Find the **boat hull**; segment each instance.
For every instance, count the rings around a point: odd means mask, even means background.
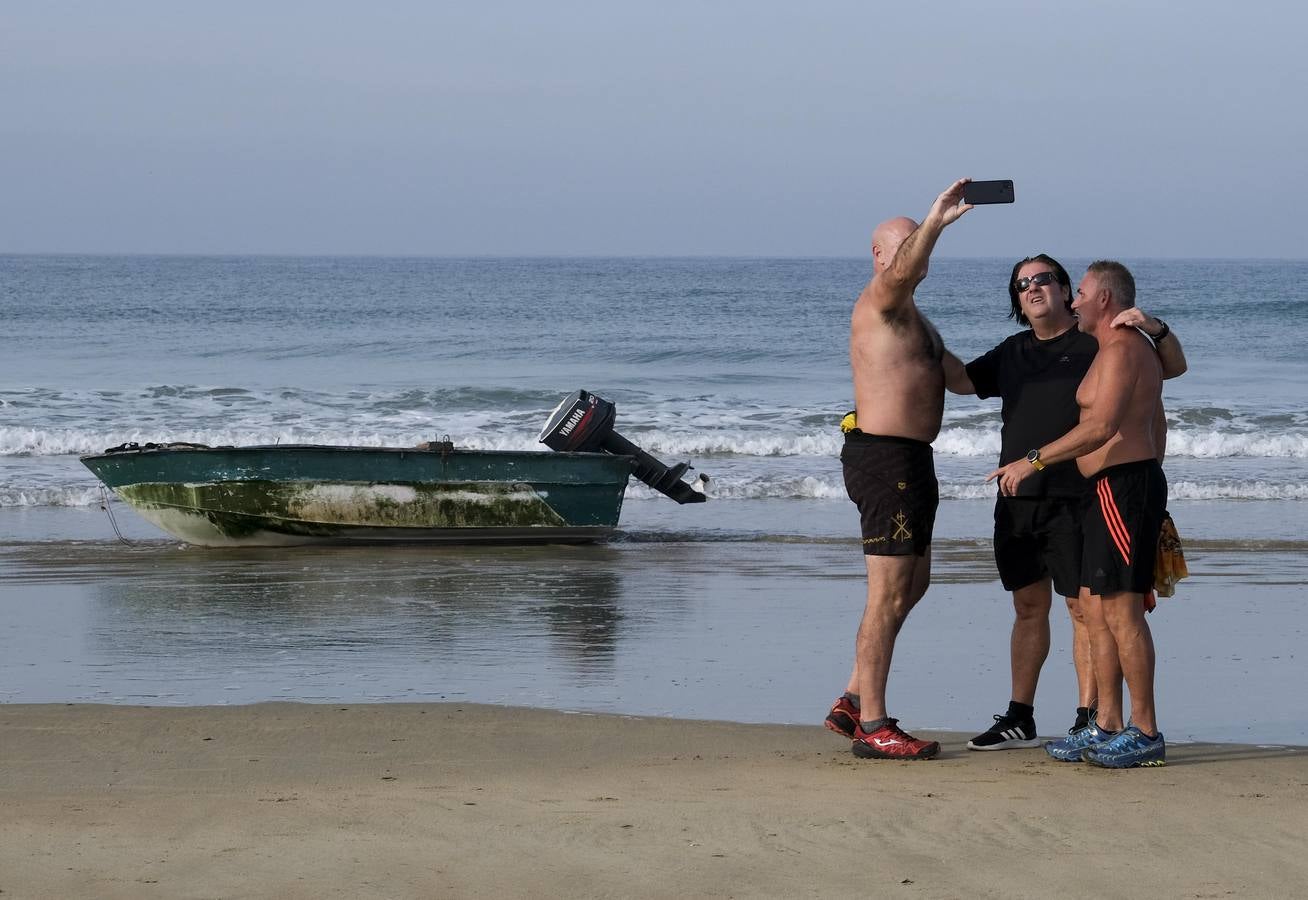
[[[83,457],[82,462],[146,520],[181,540],[204,546],[278,546],[324,543],[521,543],[598,541],[608,536],[617,525],[632,461],[609,454],[331,447],[315,445],[284,445],[271,447],[218,448],[150,447]]]

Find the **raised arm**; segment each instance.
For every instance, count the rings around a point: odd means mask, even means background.
[[[1113,327],[1134,327],[1141,331],[1153,341],[1162,368],[1163,378],[1168,379],[1178,377],[1187,371],[1188,366],[1180,340],[1162,320],[1150,316],[1137,307],[1121,311],[1111,322]]]
[[[876,310],[887,312],[910,302],[915,288],[926,276],[931,253],[943,229],[967,212],[973,206],[961,203],[964,186],[972,179],[960,179],[938,196],[922,223],[907,236],[899,246],[890,265],[872,279],[860,297],[860,302],[865,302]]]

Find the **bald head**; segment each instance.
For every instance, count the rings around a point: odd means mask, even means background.
[[[880,272],[889,267],[898,249],[905,239],[918,228],[918,223],[908,217],[896,217],[881,223],[874,230],[872,238],[872,248],[874,260],[874,272]]]

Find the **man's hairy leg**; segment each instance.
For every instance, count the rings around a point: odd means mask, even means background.
[[[929,583],[930,557],[929,552],[924,556],[865,556],[868,579],[867,601],[856,639],[856,670],[862,720],[871,721],[886,717],[885,692],[896,638],[909,612],[924,594]]]
[[[1145,618],[1142,593],[1123,592],[1102,597],[1103,614],[1116,646],[1121,669],[1131,700],[1131,721],[1148,735],[1157,734],[1157,727],[1154,700],[1155,650],[1150,628]]]
[[[1090,594],[1082,599],[1081,605],[1089,634],[1090,647],[1097,688],[1098,712],[1097,722],[1101,728],[1107,731],[1120,731],[1123,725],[1122,673],[1117,643],[1105,617],[1105,599],[1098,595]]]
[[[1090,594],[1087,588],[1082,588],[1079,596],[1065,598],[1072,625],[1072,654],[1077,681],[1079,706],[1089,708],[1097,707],[1098,693],[1088,627],[1083,610],[1083,605],[1089,601]]]
[[[1012,686],[1011,700],[1033,706],[1040,672],[1049,652],[1050,640],[1049,615],[1052,599],[1051,582],[1047,578],[1013,591],[1013,601],[1015,614],[1010,641],[1010,659]]]

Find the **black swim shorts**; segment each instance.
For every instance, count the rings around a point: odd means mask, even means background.
[[[841,459],[847,493],[860,512],[863,551],[868,555],[924,555],[930,546],[939,495],[931,447],[927,443],[903,437],[870,435],[854,429],[846,434]]]
[[[1154,459],[1109,466],[1090,478],[1092,494],[1083,519],[1084,542],[1081,583],[1097,595],[1109,595],[1121,592],[1146,594],[1152,591],[1158,540],[1166,510],[1167,484],[1161,465]]]
[[[1083,545],[1082,522],[1085,501],[1083,497],[1000,497],[997,501],[994,516],[994,557],[1005,590],[1013,591],[1050,578],[1059,597],[1075,597],[1079,594]]]

